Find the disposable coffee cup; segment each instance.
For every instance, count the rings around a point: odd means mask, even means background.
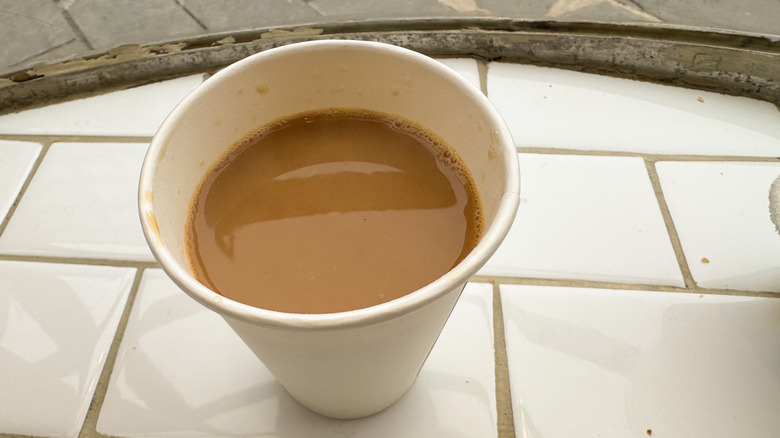
[[[220,71],[187,96],[162,124],[151,143],[142,168],[139,189],[139,211],[144,234],[153,253],[166,273],[182,290],[204,306],[220,315],[300,404],[324,416],[346,419],[371,415],[392,405],[410,389],[467,282],[497,249],[512,224],[519,202],[519,173],[515,147],[506,126],[497,111],[477,88],[441,63],[415,52],[387,44],[357,41],[327,40],[287,45],[250,56]],[[394,300],[366,308],[330,314],[295,314],[266,310],[228,299],[198,282],[188,267],[185,231],[191,199],[209,168],[236,142],[259,127],[286,116],[326,108],[358,108],[398,116],[413,121],[437,135],[459,154],[473,177],[482,202],[484,226],[480,242],[459,264],[430,284]]]

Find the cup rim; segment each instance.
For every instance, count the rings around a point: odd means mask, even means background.
[[[408,49],[380,42],[345,40],[315,40],[278,47],[249,56],[226,67],[205,81],[186,96],[167,117],[153,137],[144,159],[139,180],[138,197],[139,214],[144,236],[155,258],[166,273],[183,291],[201,304],[224,317],[240,320],[251,324],[292,329],[334,329],[369,325],[386,321],[421,308],[465,283],[484,265],[502,242],[513,222],[519,205],[520,178],[514,143],[508,128],[496,109],[482,92],[459,74],[434,59]],[[146,193],[152,192],[158,164],[158,159],[179,119],[184,116],[190,103],[224,78],[244,69],[250,69],[272,57],[304,49],[330,49],[369,48],[398,56],[408,57],[457,83],[462,92],[469,94],[487,115],[495,131],[494,138],[499,142],[501,155],[507,157],[504,161],[505,187],[492,222],[484,231],[479,243],[461,262],[439,278],[417,290],[396,299],[369,307],[334,313],[312,314],[288,313],[259,308],[224,297],[198,282],[188,269],[178,263],[167,247],[161,244],[159,236],[145,218],[150,214],[154,215],[153,200],[148,201]]]

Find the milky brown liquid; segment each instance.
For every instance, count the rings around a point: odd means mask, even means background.
[[[187,228],[188,256],[194,273],[200,282],[228,298],[260,308],[292,313],[331,313],[368,307],[403,296],[439,278],[464,258],[477,243],[482,229],[481,205],[469,173],[450,150],[432,135],[404,121],[366,111],[334,110],[304,114],[274,123],[244,138],[210,170],[193,199]]]

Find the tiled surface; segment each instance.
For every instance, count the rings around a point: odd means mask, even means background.
[[[0,116],[0,134],[73,135],[149,136],[153,135],[164,119],[179,102],[193,89],[202,82],[204,76],[199,74],[101,95]]]
[[[508,121],[515,143],[520,147],[559,148],[566,149],[624,151],[658,154],[728,155],[776,157],[780,155],[780,112],[770,103],[712,93],[576,72],[516,64],[490,63],[487,80],[489,97]]]
[[[697,163],[685,162],[659,162],[656,166],[669,208],[675,223],[693,278],[702,287],[714,288],[780,292],[780,239],[768,215],[768,196],[770,184],[780,173],[780,163],[738,163],[716,162]]]
[[[476,60],[465,58],[445,58],[438,60],[459,73],[476,87],[479,88],[480,84],[478,69]]]
[[[777,409],[780,404],[780,299],[704,295],[685,293],[652,293],[637,291],[584,289],[501,285],[501,292],[516,436],[532,438],[560,438],[576,436],[610,437],[774,437],[780,428]]]
[[[35,161],[41,150],[41,145],[36,143],[12,141],[4,141],[0,140],[0,222],[5,217],[20,191]]]
[[[98,425],[98,431],[112,435],[137,437],[146,436],[225,436],[229,435],[302,437],[313,436],[361,436],[382,437],[415,436],[435,437],[464,436],[496,436],[492,323],[492,289],[489,285],[469,284],[412,390],[388,410],[366,419],[349,421],[331,420],[311,413],[291,399],[273,377],[218,315],[200,306],[182,292],[159,269],[145,272],[123,340]]]
[[[146,143],[55,143],[49,149],[17,209],[0,238],[0,254],[101,258],[153,261],[141,230],[136,206],[138,177],[147,147]]]
[[[641,158],[520,154],[521,202],[515,222],[503,244],[480,272],[485,275],[575,279],[632,283],[647,283],[680,286],[684,284],[644,163]]]
[[[0,261],[0,395],[0,432],[33,435],[77,437],[104,363],[135,274],[132,268],[105,267]]]
[[[0,229],[0,434],[63,436],[80,436],[258,436],[297,437],[388,436],[609,437],[730,436],[775,437],[778,431],[780,283],[780,241],[769,220],[767,201],[769,183],[779,173],[777,109],[761,102],[546,69],[490,63],[486,78],[474,59],[443,59],[476,86],[487,81],[490,94],[525,149],[519,156],[522,182],[520,211],[508,238],[464,294],[412,390],[398,403],[381,414],[355,421],[333,421],[301,409],[217,316],[190,301],[154,265],[139,228],[135,203],[138,174],[149,137],[176,103],[203,79],[199,75],[0,117],[0,213],[10,212],[8,224]],[[137,269],[145,270],[127,326],[120,324],[121,342],[109,347]],[[584,3],[551,2],[550,12],[587,13]],[[495,282],[502,293],[503,320],[493,316],[493,286]],[[494,352],[494,323],[506,335],[507,347]],[[94,389],[106,358],[115,362],[109,377]],[[30,182],[16,208],[7,208],[28,178]],[[46,154],[30,176],[40,152]],[[95,409],[84,415],[94,395]]]

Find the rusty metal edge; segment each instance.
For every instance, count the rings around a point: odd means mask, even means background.
[[[398,45],[435,57],[474,57],[487,60],[534,64],[673,85],[753,98],[780,104],[780,41],[765,36],[663,25],[626,25],[607,23],[573,23],[534,21],[498,18],[480,19],[438,19],[366,21],[314,24],[292,28],[277,27],[238,32],[207,35],[187,40],[142,46],[125,46],[61,63],[45,64],[0,76],[0,114],[7,113],[190,74],[214,71],[252,54],[275,47],[302,41],[322,39],[351,39],[377,41]]]

